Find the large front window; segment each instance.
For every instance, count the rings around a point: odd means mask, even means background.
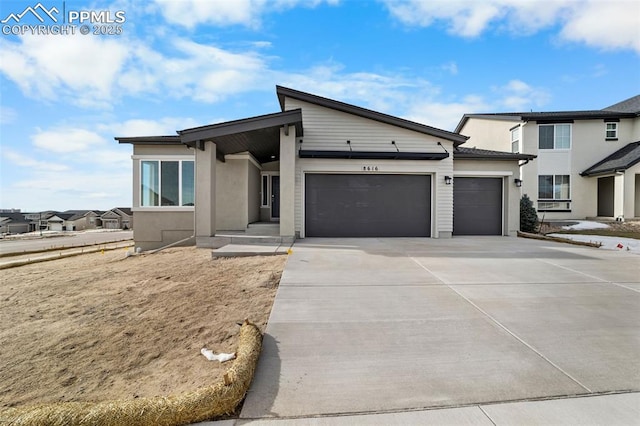
[[[146,207],[169,206],[194,206],[194,162],[179,160],[167,161],[145,160],[141,162],[141,206]]]
[[[539,149],[571,149],[571,124],[551,124],[549,125],[539,125]]]
[[[570,188],[570,175],[538,175],[538,211],[566,211],[571,209]]]

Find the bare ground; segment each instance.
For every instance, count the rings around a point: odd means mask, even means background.
[[[640,238],[640,221],[636,220],[628,220],[630,221],[620,222],[613,221],[601,222],[607,224],[610,228],[603,229],[581,230],[566,230],[559,226],[552,226],[546,222],[540,225],[540,233],[545,234],[554,233],[577,234],[606,235],[604,236],[616,236],[632,238]]]
[[[211,250],[188,248],[174,248],[152,255],[126,257],[125,250],[92,254],[3,270],[0,282],[0,407],[67,401],[95,401],[174,394],[213,384],[229,366],[205,359],[199,351],[204,347],[220,352],[234,352],[240,323],[247,317],[264,331],[287,256],[234,258],[211,260]]]

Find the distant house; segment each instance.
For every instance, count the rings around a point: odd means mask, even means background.
[[[50,231],[54,231],[58,232],[67,230],[67,221],[75,215],[72,213],[56,213],[49,217],[46,221],[47,227],[46,229]]]
[[[90,229],[96,229],[102,226],[101,216],[102,212],[91,210],[69,210],[64,213],[73,215],[66,221],[65,230],[70,231],[78,231]]]
[[[520,177],[523,192],[533,199],[539,212],[544,213],[547,219],[583,219],[588,217],[627,218],[640,218],[640,95],[600,110],[475,114],[464,114],[455,131],[469,136],[468,145],[491,150],[508,150],[514,153],[524,152],[537,155],[537,161],[523,164]]]
[[[132,208],[118,207],[103,213],[100,217],[103,229],[132,229],[133,223],[133,215],[131,209]]]
[[[24,233],[29,232],[30,228],[30,220],[26,219],[22,213],[18,212],[10,212],[8,213],[0,213],[0,233],[5,234],[9,233],[12,234]]]

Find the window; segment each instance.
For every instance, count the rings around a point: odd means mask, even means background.
[[[570,190],[570,175],[538,175],[538,211],[566,211],[571,209]]]
[[[521,127],[516,127],[516,128],[511,129],[511,151],[514,153],[518,153],[519,151],[520,128]]]
[[[606,129],[606,140],[617,140],[618,123],[614,122],[607,122],[609,123],[605,123]]]
[[[539,149],[570,149],[571,145],[571,124],[552,124],[550,125],[539,125]]]
[[[261,205],[263,207],[268,207],[269,205],[269,196],[268,189],[269,175],[262,175],[262,179],[261,200],[262,198]]]
[[[169,206],[193,206],[195,197],[194,192],[195,187],[194,172],[194,161],[185,161],[175,160],[173,161],[141,161],[141,206],[146,207]]]

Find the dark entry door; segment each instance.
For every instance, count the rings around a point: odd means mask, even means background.
[[[431,208],[431,180],[429,175],[389,175],[329,174],[307,174],[305,181],[305,234],[310,237],[430,237],[431,222],[430,218]]]
[[[271,191],[272,189],[271,196],[271,218],[279,218],[280,214],[279,215],[280,207],[280,189],[279,180],[280,180],[278,175],[273,175],[271,184],[272,186]]]
[[[598,178],[598,186],[597,201],[598,203],[597,216],[608,217],[614,217],[614,189],[615,185],[614,176]]]
[[[502,182],[502,178],[455,177],[453,182],[454,186],[453,193],[454,198],[453,219],[453,235],[502,235]]]

